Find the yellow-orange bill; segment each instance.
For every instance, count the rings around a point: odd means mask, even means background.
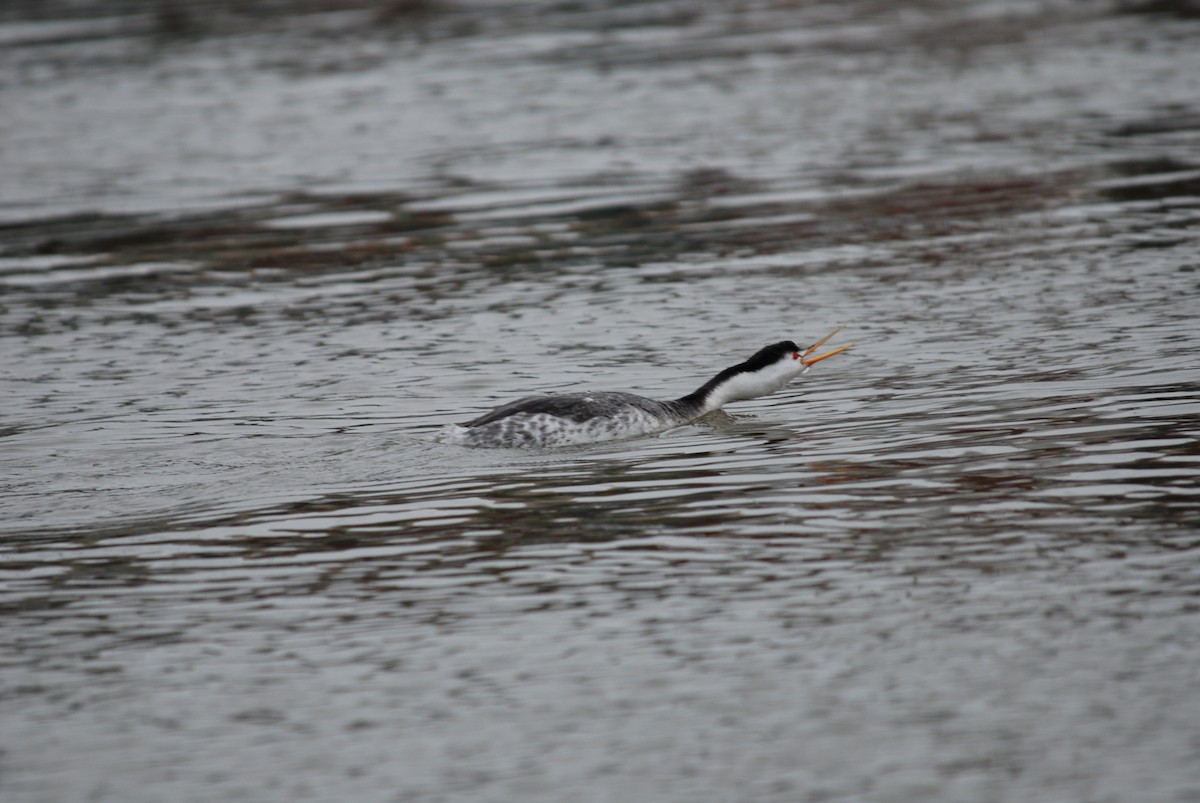
[[[843,324],[803,352],[801,356],[805,357],[827,342],[847,327]]]
[[[802,358],[801,362],[807,366],[811,366],[823,360],[841,353],[853,347],[855,345],[852,343],[840,347],[815,357],[808,359]]]

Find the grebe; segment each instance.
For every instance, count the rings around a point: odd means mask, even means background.
[[[630,393],[609,391],[526,397],[498,407],[462,425],[451,424],[444,428],[439,439],[445,442],[474,447],[547,447],[596,442],[655,433],[689,423],[734,401],[751,399],[773,393],[817,363],[851,348],[851,343],[815,357],[808,356],[843,329],[839,328],[804,351],[792,341],[782,341],[764,347],[747,360],[722,371],[694,392],[673,401],[660,401]]]

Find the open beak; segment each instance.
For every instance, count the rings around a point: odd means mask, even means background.
[[[823,360],[841,353],[853,347],[854,344],[848,344],[837,348],[823,354],[812,357],[807,356],[823,345],[844,329],[845,325],[839,327],[811,346],[801,354],[801,362],[806,366],[811,366]]]

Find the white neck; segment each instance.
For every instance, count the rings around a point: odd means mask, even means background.
[[[756,398],[770,394],[785,386],[794,378],[808,369],[798,360],[788,360],[779,362],[753,373],[739,373],[724,381],[710,388],[705,396],[698,400],[701,404],[697,417],[719,409],[731,402]]]

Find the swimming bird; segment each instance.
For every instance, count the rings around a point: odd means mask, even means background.
[[[445,442],[477,447],[548,447],[597,442],[655,433],[689,423],[732,402],[765,396],[779,389],[817,363],[851,348],[851,343],[817,356],[808,356],[845,328],[840,327],[804,351],[792,341],[786,340],[765,346],[745,361],[725,369],[691,393],[674,400],[661,401],[626,392],[602,391],[526,397],[498,407],[463,424],[452,424],[444,428],[439,439]]]

